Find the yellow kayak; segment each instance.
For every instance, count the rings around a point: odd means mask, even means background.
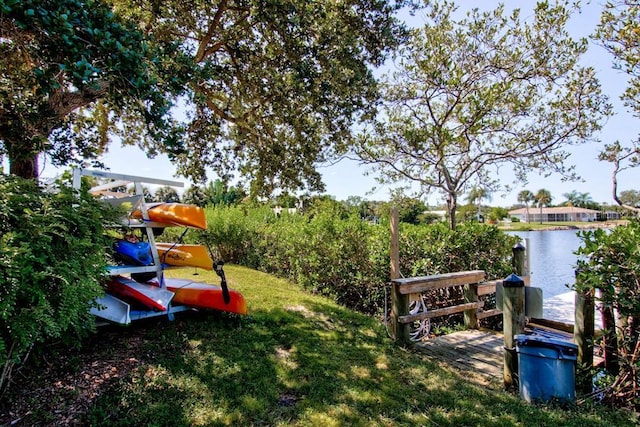
[[[188,266],[201,268],[209,270],[213,270],[213,262],[205,246],[201,245],[162,243],[157,242],[156,245],[161,262],[168,265],[175,266]]]
[[[150,221],[174,225],[190,227],[202,229],[206,229],[206,220],[204,210],[199,206],[188,204],[167,202],[165,203],[151,203],[147,204],[147,209]],[[131,213],[131,218],[142,219],[142,213],[139,208]]]

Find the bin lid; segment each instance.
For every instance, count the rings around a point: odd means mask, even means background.
[[[577,350],[578,346],[572,342],[560,339],[547,337],[545,336],[533,334],[519,334],[514,337],[516,345],[521,347],[526,346],[530,346],[547,347],[551,346]]]

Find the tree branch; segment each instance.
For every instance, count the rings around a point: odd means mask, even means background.
[[[612,193],[614,201],[619,205],[624,208],[633,212],[640,213],[640,209],[629,205],[624,204],[620,199],[617,193],[618,184],[617,181],[617,176],[620,171],[625,169],[620,166],[622,161],[634,155],[634,154],[638,154],[636,150],[632,150],[625,155],[620,157],[616,156],[612,162],[614,163],[614,170],[612,174]]]
[[[204,36],[200,41],[198,49],[195,56],[195,61],[199,63],[205,58],[208,50],[207,47],[211,41],[219,26],[221,20],[224,13],[228,8],[228,0],[222,0],[212,20],[209,24],[207,32]]]
[[[48,101],[48,107],[54,112],[57,117],[65,117],[69,114],[78,109],[84,107],[105,96],[109,87],[108,83],[104,82],[99,82],[96,88],[88,87],[84,89],[71,92],[60,89],[51,94]]]

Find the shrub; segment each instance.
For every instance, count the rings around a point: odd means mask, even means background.
[[[600,291],[595,294],[600,301],[602,308],[610,313],[617,313],[618,318],[616,323],[612,322],[603,330],[603,335],[617,351],[613,354],[617,359],[617,363],[611,364],[610,379],[604,390],[605,398],[615,404],[632,406],[635,410],[640,409],[640,378],[638,374],[640,369],[640,223],[636,218],[624,226],[618,226],[611,230],[598,229],[578,233],[584,244],[578,248],[577,254],[582,256],[578,261],[578,274],[576,280],[576,291],[583,292]]]
[[[216,247],[220,258],[226,262],[237,263],[246,257],[249,245],[252,242],[254,235],[246,209],[236,206],[231,207],[223,206],[216,208],[206,208],[205,211],[207,223],[207,230],[200,237],[207,243]]]
[[[485,270],[488,278],[494,279],[506,277],[511,271],[511,249],[518,239],[504,233],[494,226],[469,222],[459,224],[454,232],[444,223],[438,223],[427,226],[417,226],[403,225],[400,232],[400,263],[406,276],[418,276],[468,270]]]
[[[372,246],[370,239],[372,225],[355,216],[342,220],[336,220],[329,212],[315,216],[305,227],[302,236],[293,255],[297,281],[305,288],[321,294],[330,296],[343,305],[362,312],[373,313],[380,309],[381,296],[384,291],[382,287],[389,273],[382,277],[374,277],[370,253]]]
[[[14,177],[0,176],[0,365],[2,369],[0,377],[0,390],[8,384],[14,366],[23,362],[33,345],[55,338],[66,338],[81,336],[93,328],[94,322],[89,312],[95,298],[104,293],[99,283],[106,267],[105,254],[109,244],[103,233],[103,222],[114,214],[85,192],[78,197],[74,196],[70,188],[62,188],[56,193],[46,192],[32,181]]]
[[[384,289],[390,278],[389,254],[390,234],[388,220],[378,225],[364,221],[356,215],[348,216],[329,202],[305,215],[295,214],[276,217],[269,209],[211,208],[207,211],[208,229],[204,237],[222,253],[228,254],[229,260],[286,278],[313,292],[329,296],[345,306],[370,314],[381,314],[384,306]],[[406,276],[422,275],[483,268],[490,278],[503,278],[511,272],[511,248],[517,239],[501,232],[497,228],[480,224],[463,224],[453,233],[444,222],[432,225],[420,225],[402,224],[400,236],[401,264]]]
[[[278,220],[272,210],[266,207],[256,208],[250,208],[240,205],[234,206],[210,206],[204,209],[207,222],[207,231],[191,230],[184,240],[190,243],[206,244],[214,251],[216,256],[225,262],[240,264],[256,268],[260,267],[261,257],[256,257],[256,248],[261,246],[258,241],[265,238],[265,230],[268,224]]]

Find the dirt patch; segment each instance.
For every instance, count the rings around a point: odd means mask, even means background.
[[[144,365],[144,351],[145,333],[144,329],[102,328],[80,350],[72,351],[62,346],[52,346],[41,356],[34,358],[14,374],[10,388],[2,399],[0,405],[0,426],[24,426],[36,424],[42,426],[74,426],[83,424],[83,419],[95,400],[113,387],[119,381],[129,376],[132,371]]]

